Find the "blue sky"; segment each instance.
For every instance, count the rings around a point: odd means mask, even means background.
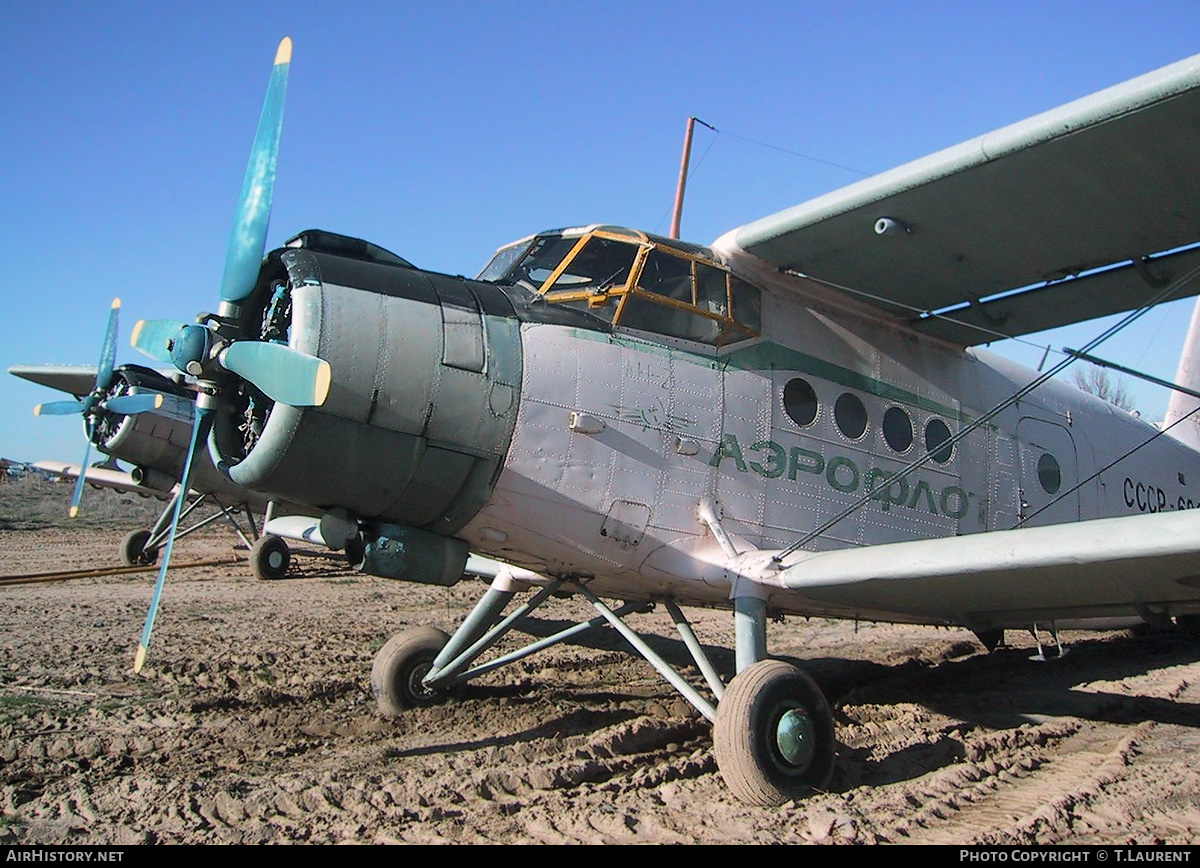
[[[682,235],[705,244],[729,229],[856,180],[863,175],[751,143],[762,142],[873,174],[1200,51],[1200,5],[1193,2],[972,3],[652,2],[359,2],[152,3],[0,1],[0,237],[4,255],[3,298],[10,325],[0,342],[0,368],[22,363],[95,364],[110,299],[123,300],[118,362],[146,362],[128,346],[128,331],[139,317],[186,319],[215,307],[227,236],[275,46],[284,34],[295,40],[270,245],[311,226],[367,238],[424,267],[474,275],[497,246],[539,229],[598,221],[667,231],[685,119],[694,114],[722,131],[698,130]],[[31,407],[53,394],[3,374],[0,456],[78,460],[84,441],[76,418],[33,418]],[[1171,379],[1192,306],[1186,301],[1153,313],[1096,353]],[[1144,416],[1159,418],[1167,400],[1161,388],[1134,386]],[[1099,322],[1048,338],[1055,346],[1080,345],[1102,328]],[[1035,365],[1041,352],[1017,347],[1010,354]]]

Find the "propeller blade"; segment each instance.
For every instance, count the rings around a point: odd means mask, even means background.
[[[90,437],[87,440],[83,461],[80,463],[80,471],[76,483],[73,494],[72,502],[69,511],[69,516],[73,518],[78,514],[86,476],[92,443]]]
[[[164,397],[161,393],[153,392],[147,392],[134,395],[124,395],[115,397],[102,402],[101,406],[106,410],[121,415],[134,415],[160,408],[164,402]]]
[[[144,665],[153,627],[158,611],[183,505],[187,498],[198,444],[206,442],[212,423],[212,410],[196,406],[193,429],[183,473],[176,498],[173,516],[160,570],[158,576],[135,658],[134,667],[135,674],[141,671]]]
[[[55,401],[36,405],[33,412],[35,416],[50,415],[69,415],[83,412],[84,408],[84,403],[77,401]]]
[[[120,298],[114,298],[111,305],[109,321],[102,346],[97,372],[95,389],[100,390],[106,389],[111,385],[115,360],[119,310],[121,305]]]
[[[272,201],[287,79],[292,49],[291,39],[285,37],[279,45],[246,172],[229,243],[221,290],[222,300],[235,303],[247,297],[255,286],[265,247]]]
[[[226,369],[243,377],[275,401],[294,406],[321,406],[327,397],[331,379],[331,371],[328,363],[282,344],[256,341],[239,341],[222,351],[221,360]]]
[[[171,320],[140,320],[135,326],[131,335],[131,346],[156,361],[173,363],[172,347],[181,332],[188,324]]]

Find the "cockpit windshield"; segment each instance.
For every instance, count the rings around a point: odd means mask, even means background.
[[[533,242],[533,239],[524,239],[510,245],[500,248],[476,278],[481,281],[496,282],[503,278],[517,261],[523,256]]]

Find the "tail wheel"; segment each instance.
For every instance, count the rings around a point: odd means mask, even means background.
[[[437,704],[445,697],[445,693],[425,688],[421,681],[431,669],[433,661],[449,640],[449,636],[443,631],[430,627],[422,627],[392,636],[376,655],[371,672],[371,688],[379,710],[384,716],[395,717],[409,709]]]
[[[836,753],[833,718],[827,702],[816,684],[799,669],[782,661],[763,660],[747,668],[734,679],[718,707],[713,740],[719,771],[736,798],[753,805],[772,806],[808,795],[829,785]]]
[[[129,566],[147,566],[153,564],[158,559],[158,546],[145,547],[151,535],[149,530],[134,530],[124,537],[120,546],[120,556],[123,563]]]
[[[283,578],[287,573],[291,558],[289,546],[282,538],[271,535],[264,535],[257,540],[251,550],[250,557],[253,573],[256,578],[270,580]]]

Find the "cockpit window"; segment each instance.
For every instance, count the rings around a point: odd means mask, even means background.
[[[578,242],[578,238],[567,238],[552,236],[541,236],[534,239],[525,255],[507,276],[506,281],[519,284],[524,282],[530,289],[539,290],[562,261]]]
[[[624,288],[627,283],[639,249],[637,245],[611,239],[593,237],[563,266],[558,266],[552,287],[548,286],[544,290],[570,290],[576,292],[605,293]],[[556,269],[549,269],[542,279],[544,281],[552,276]]]
[[[505,276],[516,262],[520,259],[533,243],[533,239],[527,239],[499,249],[491,260],[480,273],[477,280],[494,282],[499,280]]]
[[[696,262],[696,282],[697,306],[708,313],[727,318],[729,310],[729,295],[727,283],[727,275],[724,271]]]
[[[723,270],[708,250],[613,227],[594,227],[581,234],[547,234],[501,249],[480,277],[520,285],[542,293],[547,302],[580,308],[622,327],[666,335],[719,347],[757,335],[760,329],[761,290]]]
[[[756,332],[761,330],[761,291],[756,287],[738,278],[730,276],[730,293],[738,321]]]

